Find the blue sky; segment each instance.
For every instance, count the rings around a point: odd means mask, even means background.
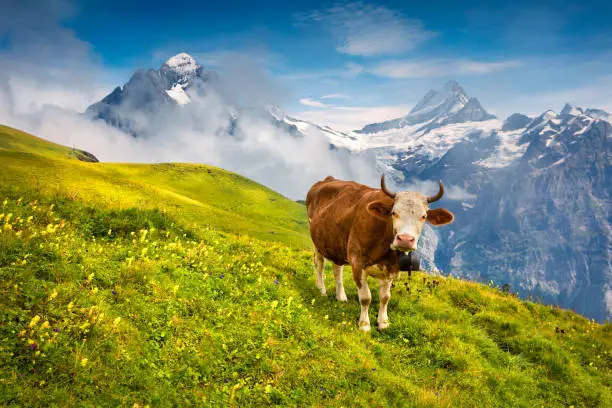
[[[126,81],[136,68],[155,68],[175,53],[188,52],[209,69],[219,68],[230,57],[263,72],[274,86],[276,102],[293,115],[344,128],[359,127],[368,122],[392,118],[406,112],[431,88],[438,88],[450,78],[459,81],[471,96],[477,96],[485,108],[503,117],[518,110],[533,115],[550,108],[559,111],[565,101],[612,110],[612,7],[604,1],[529,1],[463,2],[449,1],[427,2],[393,1],[380,2],[250,1],[183,2],[95,0],[76,2],[64,0],[0,0],[0,5],[5,11],[0,23],[0,44],[0,57],[13,61],[34,61],[71,72],[77,66],[89,66],[97,73],[94,81],[82,81],[95,88],[78,97],[80,105]],[[51,56],[42,62],[39,43],[44,43]]]

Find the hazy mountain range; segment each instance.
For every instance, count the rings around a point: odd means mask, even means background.
[[[559,304],[601,321],[612,318],[612,252],[611,213],[612,173],[610,149],[612,115],[600,109],[577,107],[567,104],[559,114],[549,110],[533,118],[517,112],[502,120],[487,112],[477,99],[469,96],[457,82],[449,81],[440,90],[428,92],[405,116],[384,122],[369,124],[358,130],[346,132],[288,116],[277,106],[230,106],[221,115],[223,124],[220,136],[237,137],[250,130],[238,126],[245,111],[256,112],[291,137],[309,137],[310,132],[319,132],[326,136],[332,149],[375,155],[378,169],[393,177],[399,187],[435,188],[433,183],[419,183],[424,180],[444,180],[453,199],[440,203],[455,212],[456,220],[452,227],[427,231],[423,238],[423,254],[430,260],[435,256],[435,265],[444,272],[499,284],[507,283],[523,296],[541,297],[544,301]],[[197,98],[205,98],[212,93],[223,96],[218,75],[201,67],[188,54],[177,54],[156,70],[142,70],[135,73],[127,83],[87,109],[86,114],[94,120],[101,120],[138,138],[147,138],[157,116],[170,117]]]

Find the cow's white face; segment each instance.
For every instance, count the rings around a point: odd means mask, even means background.
[[[393,225],[394,238],[390,247],[395,250],[408,251],[415,250],[426,221],[435,226],[444,225],[453,222],[454,216],[451,212],[444,208],[432,209],[428,207],[427,197],[420,193],[416,192],[405,191],[396,193],[394,204],[391,213]]]
[[[391,245],[392,250],[410,251],[416,249],[425,221],[436,226],[452,223],[455,216],[445,208],[429,209],[429,203],[438,201],[443,196],[444,190],[441,180],[438,193],[433,196],[426,196],[418,192],[404,191],[395,193],[387,189],[382,175],[381,180],[381,189],[387,197],[385,200],[377,200],[369,203],[367,209],[373,216],[387,221],[391,218],[394,236]]]
[[[428,204],[426,196],[417,192],[404,191],[396,193],[395,202],[391,214],[393,225],[393,230],[395,236],[391,246],[392,249],[397,250],[408,251],[416,249],[424,225],[427,219]]]

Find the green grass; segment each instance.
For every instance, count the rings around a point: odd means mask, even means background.
[[[0,184],[7,186],[32,186],[45,195],[56,195],[65,196],[100,207],[112,209],[158,209],[173,216],[194,231],[210,228],[257,237],[264,240],[279,242],[302,249],[309,248],[309,241],[304,207],[257,183],[238,175],[212,166],[185,164],[135,164],[89,163],[78,160],[72,149],[57,145],[4,126],[0,126]]]
[[[405,406],[612,407],[612,324],[598,324],[566,310],[523,301],[496,288],[450,278],[402,274],[395,286],[389,308],[391,327],[384,332],[360,333],[357,328],[359,313],[356,290],[349,273],[345,273],[348,304],[321,297],[314,286],[310,252],[302,249],[307,237],[303,228],[290,229],[304,219],[302,204],[293,203],[246,179],[206,166],[142,166],[81,163],[67,150],[6,128],[0,140],[0,406],[270,406]],[[232,218],[231,205],[222,200],[241,200],[243,214],[267,214],[260,222],[266,230],[235,228],[234,224],[208,218],[220,212]],[[20,161],[46,163],[46,174],[39,165],[20,166]],[[34,179],[52,185],[36,188],[25,181]],[[155,191],[158,198],[147,203],[147,191]],[[64,169],[57,182],[52,169]],[[206,180],[206,168],[219,175]],[[288,231],[282,234],[274,222],[280,222]],[[200,194],[199,185],[204,179],[209,182]],[[186,203],[174,212],[173,203]],[[235,190],[249,193],[236,198]],[[373,287],[374,304],[379,296]]]

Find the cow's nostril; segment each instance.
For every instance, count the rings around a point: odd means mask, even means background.
[[[404,234],[402,235],[398,235],[396,238],[397,242],[399,243],[403,243],[407,244],[412,245],[414,244],[416,240],[414,236]]]

